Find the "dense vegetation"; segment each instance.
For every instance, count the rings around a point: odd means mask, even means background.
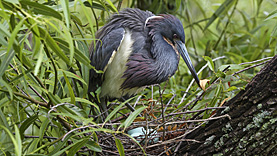
[[[55,155],[94,154],[98,152],[112,152],[124,155],[127,149],[131,149],[128,143],[147,153],[147,143],[151,145],[151,141],[139,142],[127,134],[127,130],[140,126],[145,126],[159,131],[159,139],[163,141],[173,139],[178,133],[172,132],[186,132],[197,126],[212,115],[216,109],[220,109],[224,102],[238,93],[260,69],[262,65],[273,56],[277,54],[277,3],[273,0],[253,0],[249,1],[229,0],[218,0],[202,1],[192,0],[182,1],[154,0],[150,1],[136,0],[97,0],[93,1],[77,0],[73,1],[65,0],[61,1],[1,0],[0,7],[0,155]],[[93,41],[95,32],[106,23],[109,16],[126,7],[139,8],[151,11],[156,14],[163,13],[169,13],[178,17],[183,23],[186,36],[186,44],[203,86],[207,88],[205,92],[192,83],[192,78],[184,62],[180,62],[179,69],[171,79],[160,86],[154,86],[146,89],[134,98],[129,100],[130,104],[135,104],[137,111],[131,114],[119,101],[111,102],[110,114],[103,124],[95,112],[99,109],[95,102],[89,100],[87,92],[88,88],[89,69],[93,68],[90,64],[88,48]],[[166,149],[170,147],[170,143],[161,147],[160,153],[169,154]],[[141,113],[142,117],[135,118]],[[106,143],[104,139],[111,141]]]

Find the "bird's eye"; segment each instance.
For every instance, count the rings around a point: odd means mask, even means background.
[[[178,35],[177,34],[173,34],[173,39],[179,39]]]

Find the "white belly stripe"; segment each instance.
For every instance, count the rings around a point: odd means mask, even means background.
[[[115,98],[119,98],[127,94],[129,95],[136,94],[139,88],[134,88],[130,89],[120,90],[120,88],[125,79],[123,78],[122,77],[124,73],[124,72],[127,68],[126,64],[130,55],[132,51],[132,46],[134,42],[131,37],[131,33],[129,30],[125,30],[125,33],[122,40],[120,45],[116,52],[114,51],[108,63],[105,73],[104,77],[105,77],[104,81],[102,85],[101,94],[100,96],[103,97],[107,96]]]

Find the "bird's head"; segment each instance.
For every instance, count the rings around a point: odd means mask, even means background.
[[[182,23],[179,19],[172,15],[166,14],[161,14],[163,15],[149,17],[145,22],[145,26],[149,28],[149,34],[155,41],[155,36],[156,38],[157,34],[162,36],[162,39],[166,41],[169,45],[171,45],[174,50],[181,55],[188,67],[198,86],[200,86],[200,82],[196,72],[193,66],[187,51],[185,44],[185,35]]]

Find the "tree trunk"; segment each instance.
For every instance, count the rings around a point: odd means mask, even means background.
[[[183,142],[178,151],[178,155],[211,155],[215,154],[222,155],[277,155],[277,133],[276,129],[277,125],[277,110],[277,54],[251,81],[245,88],[245,90],[240,91],[236,96],[223,105],[228,107],[224,110],[217,112],[216,117],[227,113],[232,119],[222,118],[218,120],[211,121],[204,126],[190,133],[186,137],[186,139],[194,139],[202,143],[192,142]]]

